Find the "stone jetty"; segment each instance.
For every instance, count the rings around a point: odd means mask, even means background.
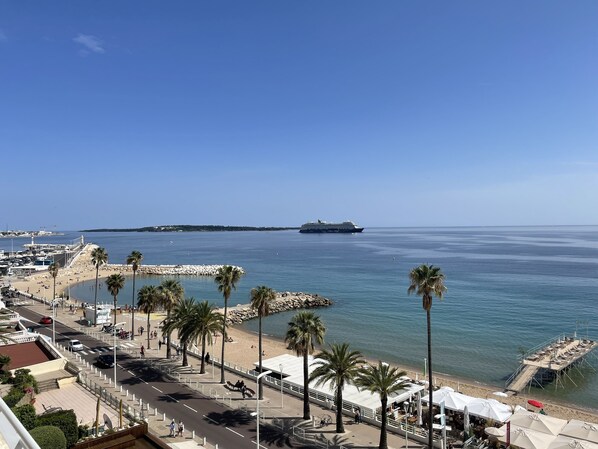
[[[137,272],[138,275],[154,275],[169,276],[173,275],[188,276],[216,276],[218,271],[223,265],[139,265]],[[108,264],[106,268],[117,271],[132,272],[132,265],[116,264]],[[237,267],[242,273],[246,273],[241,267]]]
[[[306,309],[323,307],[327,307],[333,304],[332,300],[319,295],[301,292],[278,292],[275,299],[272,303],[270,309],[270,314],[299,309]],[[257,312],[248,305],[242,305],[234,307],[228,309],[227,324],[231,325],[235,324],[239,324],[245,321],[257,318]]]

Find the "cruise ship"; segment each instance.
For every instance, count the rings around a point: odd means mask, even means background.
[[[350,221],[346,221],[341,223],[329,223],[319,220],[316,222],[312,222],[306,223],[302,225],[299,231],[301,233],[359,233],[363,231],[364,227],[357,227],[354,223]]]

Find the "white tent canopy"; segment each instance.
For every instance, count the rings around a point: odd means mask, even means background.
[[[505,422],[512,414],[511,407],[494,399],[475,399],[467,404],[468,408],[469,414],[481,417],[496,420],[494,421]]]
[[[562,429],[561,434],[567,436],[574,438],[578,440],[584,440],[592,442],[598,444],[598,424],[594,424],[585,422],[578,420],[573,419]]]
[[[469,403],[476,398],[455,392],[451,389],[441,388],[433,392],[432,401],[434,405],[439,405],[444,401],[445,408],[450,410],[463,412],[465,406],[469,404]],[[422,397],[422,401],[427,403],[428,399],[427,395],[424,397]]]
[[[289,354],[284,354],[263,361],[262,365],[264,370],[270,370],[274,373],[280,374],[282,365],[282,373],[285,384],[290,383],[303,388],[303,358]],[[352,385],[345,385],[343,389],[343,400],[359,407],[370,409],[375,411],[381,407],[380,396],[365,390],[361,390]],[[425,387],[414,384],[409,384],[408,388],[402,390],[388,398],[389,405],[394,402],[402,402],[416,397],[417,392],[423,390]],[[311,382],[309,386],[311,391],[317,392],[334,402],[334,391],[328,382],[315,387],[315,382]],[[313,364],[316,360],[313,356],[308,356],[308,371],[310,373],[317,368]]]

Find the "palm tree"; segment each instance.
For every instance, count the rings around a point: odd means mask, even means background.
[[[167,320],[170,318],[171,312],[178,302],[182,301],[184,297],[184,289],[179,281],[171,279],[163,281],[158,288],[160,295],[160,303],[167,313]],[[171,332],[167,332],[167,350],[166,355],[167,359],[170,359],[171,353]]]
[[[188,366],[187,353],[188,344],[194,337],[197,331],[193,318],[196,303],[194,298],[184,298],[176,303],[172,309],[172,313],[164,322],[163,331],[170,335],[172,331],[177,330],[182,349],[182,366]]]
[[[250,294],[251,298],[251,308],[257,311],[259,320],[258,331],[258,343],[259,365],[259,372],[262,373],[262,360],[263,356],[262,343],[262,318],[269,315],[271,303],[276,299],[276,292],[271,288],[264,286],[259,286],[252,289]],[[258,396],[259,400],[263,400],[263,391],[262,378],[259,379]]]
[[[427,324],[427,335],[428,369],[429,381],[428,388],[429,392],[428,423],[428,443],[429,449],[433,449],[433,436],[432,431],[433,419],[432,394],[433,390],[431,328],[431,317],[430,313],[432,305],[432,301],[433,295],[442,300],[443,292],[447,290],[444,284],[444,276],[439,267],[424,264],[414,268],[409,272],[410,284],[408,290],[408,294],[415,292],[422,297],[423,308],[426,312]]]
[[[343,389],[345,384],[354,383],[360,368],[365,362],[362,358],[362,354],[358,351],[350,351],[348,343],[336,344],[331,345],[329,350],[325,349],[321,352],[315,355],[316,360],[312,365],[318,366],[311,374],[309,378],[309,382],[316,380],[315,387],[328,381],[335,390],[336,420],[336,433],[344,433],[343,417],[342,413],[343,407]]]
[[[94,298],[94,326],[98,325],[97,324],[97,301],[98,285],[99,269],[101,265],[107,263],[108,259],[108,255],[106,251],[103,247],[97,247],[93,249],[91,254],[92,258],[92,262],[96,269],[95,293]]]
[[[314,349],[314,341],[322,345],[325,332],[325,328],[319,317],[312,312],[308,311],[299,311],[292,319],[289,323],[285,339],[290,349],[294,350],[298,356],[303,356],[304,385],[303,400],[303,420],[310,420],[309,393],[308,364],[308,355],[313,353]]]
[[[220,267],[215,278],[215,281],[218,285],[218,291],[223,294],[224,302],[225,305],[223,319],[224,319],[222,332],[223,338],[222,338],[221,361],[221,376],[220,383],[224,384],[225,382],[224,366],[225,361],[224,357],[225,353],[226,328],[227,324],[226,320],[227,318],[228,300],[230,297],[232,290],[236,290],[236,285],[239,281],[243,273],[238,267],[235,267],[227,265]]]
[[[132,323],[131,339],[134,340],[135,328],[134,314],[135,306],[135,289],[136,273],[143,259],[142,253],[138,251],[132,251],[130,255],[127,257],[126,262],[128,264],[132,264],[133,278],[133,289],[132,300],[131,307],[132,305],[131,314],[131,325]]]
[[[53,279],[53,294],[51,303],[52,311],[52,343],[55,343],[55,306],[56,308],[55,299],[55,294],[56,278],[58,274],[59,268],[59,263],[53,262],[48,268],[48,270]]]
[[[202,352],[200,374],[205,374],[205,364],[206,344],[212,344],[212,335],[217,332],[222,332],[223,322],[223,315],[216,310],[216,306],[207,302],[209,301],[203,301],[198,304],[194,313],[195,326],[197,330],[197,336],[201,341]]]
[[[381,402],[381,429],[380,434],[379,449],[387,449],[387,406],[389,396],[402,390],[408,388],[409,382],[400,378],[406,375],[406,371],[400,371],[395,367],[390,367],[389,365],[379,361],[377,366],[371,365],[367,365],[360,370],[355,380],[355,385],[361,388],[365,388],[373,394],[379,394]]]
[[[117,296],[120,291],[124,286],[125,282],[125,277],[121,274],[112,274],[105,281],[108,289],[110,293],[114,299],[114,326],[116,326],[117,320]]]
[[[138,299],[137,306],[139,311],[147,314],[147,349],[150,350],[150,314],[154,312],[159,304],[161,297],[160,293],[157,287],[149,285],[147,285],[140,288],[138,292]]]

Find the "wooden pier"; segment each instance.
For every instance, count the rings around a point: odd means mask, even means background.
[[[598,346],[598,341],[573,337],[559,336],[528,352],[522,357],[520,368],[508,379],[506,389],[515,392],[520,392],[527,386],[531,386],[534,382],[542,387],[542,379],[555,379],[555,389],[563,385],[562,379],[564,375],[572,381],[566,372],[571,368],[584,362],[586,357]]]

